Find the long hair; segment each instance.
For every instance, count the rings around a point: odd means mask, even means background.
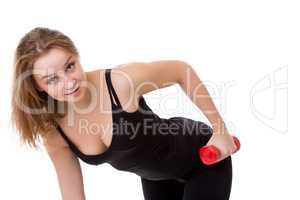
[[[67,107],[65,102],[60,102],[50,97],[46,92],[37,90],[36,83],[32,76],[34,62],[41,56],[47,53],[51,48],[59,48],[68,52],[74,55],[80,55],[72,40],[68,37],[59,31],[47,28],[40,27],[36,27],[24,35],[20,40],[14,53],[12,89],[11,108],[12,106],[11,119],[12,124],[19,134],[20,134],[21,144],[26,144],[31,147],[38,148],[37,142],[41,140],[39,136],[43,136],[51,130],[55,124],[53,119],[64,117],[66,113],[61,111],[60,106]]]

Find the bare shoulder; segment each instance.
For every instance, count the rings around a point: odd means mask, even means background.
[[[46,149],[48,153],[51,153],[63,148],[69,148],[69,146],[65,140],[63,138],[56,128],[52,128],[48,133],[43,136],[42,137],[43,144]]]
[[[123,84],[136,84],[135,80],[136,81],[138,76],[142,76],[143,70],[145,70],[146,67],[149,66],[149,63],[143,62],[128,62],[130,63],[126,63],[118,65],[112,68],[111,75],[112,79],[116,82],[122,85]]]
[[[182,60],[160,60],[149,62],[131,62],[118,65],[112,69],[112,80],[116,82],[116,84],[129,92],[135,91],[138,95],[138,96],[157,89],[167,87],[180,82],[182,78],[189,66],[190,65]]]
[[[111,68],[111,80],[113,85],[116,86],[118,91],[119,91],[120,95],[125,94],[132,96],[132,95],[136,98],[138,97],[136,91],[137,88],[139,83],[138,82],[138,77],[142,75],[140,74],[143,70],[137,70],[137,68],[141,69],[147,66],[147,63],[139,62],[131,62],[129,63],[121,64]]]
[[[113,84],[113,85],[117,85],[118,88],[123,91],[124,90],[129,89],[137,83],[137,77],[142,76],[143,70],[144,69],[149,65],[149,63],[143,62],[130,62],[126,63],[120,64],[110,68],[111,70],[111,80]],[[104,74],[106,70],[106,68],[102,69],[99,69],[87,72],[88,76],[93,80],[94,80],[100,77],[104,77]]]

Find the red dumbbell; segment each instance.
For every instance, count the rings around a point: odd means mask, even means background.
[[[207,165],[209,165],[213,164],[217,161],[220,156],[220,151],[213,145],[206,145],[208,146],[203,146],[203,147],[199,149],[199,156],[203,163]],[[233,153],[237,152],[240,148],[240,142],[237,137],[233,136],[232,135],[235,144],[237,147],[237,148]]]

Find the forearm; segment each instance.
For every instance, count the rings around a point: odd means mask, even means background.
[[[49,155],[55,169],[56,173],[62,200],[85,200],[85,196],[83,179],[82,172],[79,160],[73,154],[69,148],[62,148],[54,152],[49,152],[48,155]]]
[[[200,109],[210,122],[214,131],[214,133],[228,133],[225,123],[214,104],[212,99],[207,89],[195,71],[191,66],[188,66],[185,71],[182,75],[181,81],[180,84],[181,87],[189,97],[196,106]]]

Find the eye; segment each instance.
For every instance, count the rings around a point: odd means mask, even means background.
[[[68,70],[73,70],[71,69],[75,68],[75,62],[71,62],[71,64],[70,62],[66,68]]]
[[[48,79],[47,84],[52,84],[56,82],[57,82],[58,78],[57,77],[53,77],[53,78]]]

